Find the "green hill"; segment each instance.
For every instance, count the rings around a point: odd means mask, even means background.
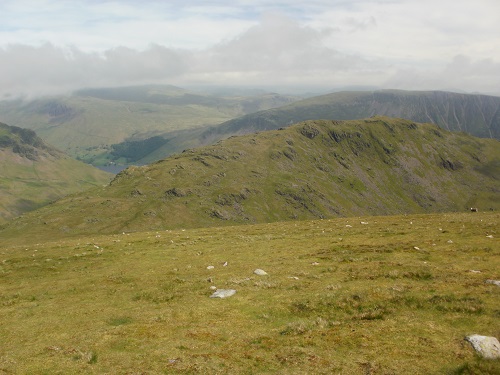
[[[364,215],[382,215],[455,211],[464,211],[475,205],[481,210],[500,209],[500,149],[498,140],[476,138],[464,133],[452,133],[430,124],[418,124],[408,120],[377,117],[362,120],[344,121],[316,120],[297,124],[284,129],[230,138],[211,146],[186,151],[145,167],[131,167],[120,173],[109,185],[81,194],[70,196],[40,210],[13,221],[2,232],[11,235],[28,232],[33,237],[44,236],[48,233],[73,235],[95,233],[118,233],[132,231],[213,226]]]
[[[24,212],[35,209],[63,196],[107,183],[110,179],[110,175],[88,165],[74,160],[43,142],[32,130],[13,127],[0,123],[0,223]]]

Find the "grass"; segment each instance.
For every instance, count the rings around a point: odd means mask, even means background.
[[[464,338],[471,333],[500,337],[498,297],[500,289],[484,280],[500,278],[499,212],[464,213],[350,218],[109,235],[76,237],[60,240],[0,239],[0,334],[3,340],[0,350],[0,369],[5,373],[36,374],[130,374],[135,373],[162,374],[305,374],[492,374],[500,372],[500,362],[479,359]],[[211,287],[235,289],[238,293],[227,299],[210,299]],[[269,272],[266,277],[252,274],[257,267]]]

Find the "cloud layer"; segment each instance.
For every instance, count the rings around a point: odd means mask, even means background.
[[[79,88],[128,85],[146,83],[240,85],[268,87],[304,86],[325,89],[355,85],[410,89],[449,89],[500,94],[500,25],[500,4],[495,0],[443,0],[438,3],[430,0],[395,0],[311,1],[305,6],[296,1],[274,1],[271,6],[267,1],[212,1],[209,7],[201,1],[140,2],[89,1],[69,2],[57,0],[31,1],[21,0],[4,0],[0,6],[5,22],[0,28],[0,98],[66,93]]]

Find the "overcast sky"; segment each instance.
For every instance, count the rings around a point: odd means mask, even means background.
[[[100,0],[0,0],[0,98],[65,93],[83,87],[121,86],[148,83],[164,83],[182,86],[201,84],[262,87],[284,92],[287,88],[302,87],[329,90],[345,86],[366,86],[420,90],[435,89],[500,94],[500,0],[280,0],[140,0],[110,1]]]

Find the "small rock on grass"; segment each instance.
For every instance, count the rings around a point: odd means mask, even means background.
[[[500,358],[500,343],[497,338],[493,337],[479,335],[475,334],[476,335],[467,336],[465,339],[471,344],[478,354],[485,358],[490,359],[495,359]]]
[[[500,280],[486,280],[486,283],[493,284],[500,287]]]
[[[269,275],[266,273],[268,272],[263,271],[265,270],[260,269],[256,269],[255,271],[254,269],[254,274],[261,276]]]
[[[235,294],[236,292],[236,290],[230,289],[220,289],[216,291],[209,297],[212,298],[226,298],[231,296]]]

